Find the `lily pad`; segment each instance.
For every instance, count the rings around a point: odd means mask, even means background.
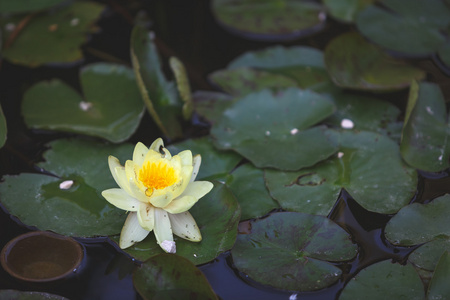
[[[443,237],[438,237],[429,242],[425,243],[415,250],[409,255],[408,260],[417,268],[428,271],[433,271],[436,267],[440,258],[445,251],[450,251],[450,238],[442,236]]]
[[[438,300],[449,299],[450,291],[450,285],[448,284],[448,280],[450,277],[450,254],[447,250],[441,257],[435,271],[434,272],[433,277],[429,285],[427,296],[429,300]]]
[[[1,105],[0,108],[0,148],[3,147],[6,141],[7,137],[7,128],[6,119],[2,110]]]
[[[218,22],[231,32],[249,39],[259,40],[278,41],[291,40],[314,33],[322,29],[326,16],[322,6],[314,2],[301,0],[299,1],[287,0],[283,1],[273,0],[257,1],[247,0],[243,1],[225,0],[214,0],[212,3],[212,11]]]
[[[86,38],[88,34],[95,32],[94,22],[98,19],[105,6],[98,3],[91,2],[78,1],[57,11],[47,12],[34,16],[9,47],[2,49],[2,56],[6,59],[14,63],[35,67],[43,64],[56,63],[69,63],[83,59],[83,55],[80,49],[81,45],[86,42]],[[26,1],[31,4],[30,9],[50,2],[34,1]],[[5,23],[18,24],[21,19],[17,17],[4,20]],[[4,40],[8,40],[10,33],[5,31]],[[17,3],[17,1],[2,1],[6,3]]]
[[[238,270],[245,273],[251,278],[263,284],[269,285],[280,289],[300,291],[310,291],[322,289],[337,282],[342,274],[341,270],[330,262],[348,261],[355,257],[357,250],[357,246],[351,242],[350,235],[332,221],[324,217],[298,213],[283,212],[275,213],[264,219],[251,221],[251,233],[239,234],[235,245],[232,250],[233,262]]]
[[[325,97],[310,91],[291,88],[274,94],[267,90],[250,94],[233,103],[224,113],[221,119],[213,125],[211,132],[217,146],[222,149],[233,149],[248,159],[257,167],[271,167],[286,170],[295,170],[312,165],[332,155],[337,149],[337,143],[332,132],[328,131],[325,127],[311,127],[332,114],[335,106]]]
[[[225,251],[230,250],[236,240],[237,232],[237,228],[240,217],[240,208],[234,196],[228,188],[223,184],[215,182],[213,190],[197,202],[190,210],[200,229],[203,238],[201,242],[197,243],[188,241],[174,236],[177,249],[177,254],[186,258],[197,265],[206,263],[214,259]],[[150,234],[147,238],[131,247],[122,250],[139,260],[144,261],[153,256],[164,252],[157,244],[154,234]],[[118,242],[118,238],[113,238],[114,242]]]
[[[57,295],[41,292],[20,291],[16,290],[0,290],[0,299],[17,300],[67,300],[69,299],[58,295]]]
[[[436,52],[446,41],[446,37],[445,33],[450,25],[450,8],[441,0],[416,1],[412,6],[410,0],[382,0],[379,5],[374,4],[369,6],[357,15],[356,22],[359,31],[366,37],[377,44],[385,48],[403,53],[414,55],[427,55]]]
[[[353,22],[357,14],[367,6],[376,0],[342,0],[338,1],[330,0],[323,0],[324,4],[328,10],[329,14],[340,21],[349,22]]]
[[[313,214],[328,215],[336,201],[343,187],[361,206],[370,211],[385,214],[394,213],[409,203],[415,193],[417,185],[417,174],[415,170],[406,166],[402,161],[397,144],[387,137],[376,133],[363,131],[359,132],[344,131],[340,133],[341,144],[338,154],[310,168],[305,168],[295,172],[284,172],[272,170],[265,170],[266,183],[273,198],[277,200],[282,208],[291,211],[298,211]]]
[[[48,145],[52,148],[43,154],[46,162],[38,164],[42,169],[53,174],[58,177],[41,174],[30,174],[24,173],[17,176],[7,175],[0,185],[0,198],[2,203],[8,211],[26,225],[34,226],[42,230],[50,230],[64,235],[84,237],[88,237],[117,234],[120,232],[126,217],[124,213],[111,205],[100,195],[101,191],[115,185],[114,181],[108,167],[107,160],[108,155],[113,155],[121,159],[127,158],[132,149],[131,145],[114,146],[78,140],[57,140]]]
[[[403,129],[401,145],[401,153],[404,160],[410,165],[419,169],[431,172],[437,172],[446,169],[450,166],[450,127],[447,122],[446,105],[444,97],[438,85],[436,84],[423,82],[419,83],[413,81],[410,91]]]
[[[188,260],[177,255],[165,254],[160,254],[149,259],[136,269],[133,275],[133,283],[140,296],[144,299],[188,299],[197,300],[218,299],[202,272],[193,264]]]
[[[141,120],[144,110],[132,70],[120,65],[104,63],[98,63],[84,67],[80,73],[80,80],[84,95],[84,98],[74,89],[58,79],[37,83],[25,92],[22,104],[22,114],[27,125],[32,128],[72,132],[101,137],[116,143],[126,140],[135,132]]]
[[[0,14],[13,14],[29,12],[47,9],[67,0],[42,0],[38,1],[28,0],[17,0],[13,1],[0,1]]]
[[[445,64],[447,68],[450,68],[450,40],[449,40],[439,49],[438,54],[440,61]]]
[[[388,299],[400,299],[421,300],[425,298],[425,292],[419,276],[410,264],[403,266],[399,264],[394,264],[389,261],[381,261],[370,266],[360,272],[346,285],[339,298],[340,300],[355,299],[365,299],[369,300]]]
[[[385,230],[385,235],[388,240],[395,245],[409,246],[413,245],[417,245],[431,241],[442,236],[450,237],[450,194],[437,198],[427,204],[414,203],[403,208],[387,223]]]
[[[225,176],[231,172],[238,164],[242,158],[242,157],[231,151],[221,151],[215,148],[210,138],[208,137],[204,137],[202,138],[185,140],[185,141],[175,144],[170,145],[166,148],[173,154],[176,154],[186,149],[191,150],[192,154],[195,155],[200,154],[202,158],[201,166],[198,174],[196,180],[208,180]]]
[[[266,88],[269,88],[273,90],[278,90],[284,88],[293,87],[297,86],[296,81],[290,78],[280,74],[277,74],[262,70],[258,70],[247,67],[242,67],[229,70],[224,70],[216,71],[208,76],[209,80],[216,84],[224,91],[233,96],[244,96],[253,92],[259,91]]]
[[[425,76],[424,72],[399,60],[393,58],[382,52],[382,50],[369,43],[360,34],[351,32],[343,34],[333,39],[327,46],[325,50],[325,60],[328,71],[334,83],[341,87],[362,90],[392,90],[401,89],[408,86],[413,79],[419,80]]]
[[[138,25],[134,27],[131,36],[131,55],[133,67],[141,94],[147,109],[155,122],[164,134],[170,138],[182,137],[182,130],[179,118],[182,112],[182,102],[174,82],[168,81],[162,71],[160,60],[154,41],[154,33]]]
[[[196,91],[193,95],[193,99],[194,103],[195,111],[207,121],[212,124],[216,122],[222,115],[224,110],[230,106],[232,102],[233,97],[227,94],[218,92],[204,91]]]

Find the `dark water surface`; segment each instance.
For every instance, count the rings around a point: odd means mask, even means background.
[[[25,127],[20,112],[20,102],[24,91],[38,81],[58,77],[79,90],[78,71],[83,65],[103,60],[102,52],[107,53],[129,64],[129,39],[132,26],[130,16],[134,16],[142,7],[153,20],[153,28],[159,40],[158,44],[163,60],[174,54],[186,63],[193,89],[213,89],[205,79],[208,73],[226,66],[229,61],[246,51],[261,49],[274,44],[248,41],[231,35],[217,25],[210,14],[208,1],[183,0],[147,1],[132,0],[125,2],[103,1],[110,6],[99,23],[102,32],[93,36],[84,47],[86,58],[84,62],[70,66],[39,67],[34,69],[13,65],[3,60],[0,72],[0,101],[7,119],[8,139],[6,144],[0,151],[0,175],[28,172],[36,173],[41,171],[33,165],[40,160],[47,142],[62,137],[75,136],[61,133],[33,132]],[[403,263],[414,248],[393,247],[384,239],[383,229],[390,217],[368,212],[360,207],[344,190],[329,217],[351,233],[360,248],[357,258],[353,262],[336,264],[343,270],[343,277],[334,285],[321,291],[296,294],[278,290],[258,284],[234,268],[230,253],[224,253],[212,262],[200,267],[220,299],[336,299],[347,281],[363,268],[378,261],[390,259]],[[138,264],[117,251],[114,246],[103,240],[89,242],[81,241],[86,251],[86,259],[82,267],[69,279],[57,285],[28,285],[17,281],[0,268],[0,289],[40,290],[61,295],[73,300],[80,299],[139,299],[132,285],[132,270]],[[420,181],[414,201],[424,203],[446,193],[450,193],[450,177],[448,171],[438,174],[420,173]],[[350,25],[341,25],[329,20],[326,30],[317,35],[288,43],[283,45],[307,45],[322,49],[330,39],[339,33],[351,29]],[[9,214],[0,209],[0,248],[16,236],[32,229],[17,223]],[[146,114],[139,129],[129,142],[141,141],[148,144],[159,136],[158,130]],[[204,135],[208,129],[194,124],[187,131],[186,137]],[[407,93],[403,91],[386,97],[396,98],[399,107],[405,103]]]

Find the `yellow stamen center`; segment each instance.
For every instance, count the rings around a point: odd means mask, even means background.
[[[160,160],[160,162],[145,162],[139,171],[139,179],[147,188],[146,195],[149,196],[152,194],[154,189],[163,189],[174,184],[178,180],[175,170],[164,162]]]

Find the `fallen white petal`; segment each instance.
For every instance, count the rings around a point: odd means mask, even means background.
[[[59,188],[63,190],[67,190],[71,188],[74,182],[73,180],[67,180],[62,182],[61,182],[59,186]]]
[[[176,253],[176,245],[174,241],[172,241],[164,240],[160,245],[162,249],[168,253]]]
[[[345,129],[351,129],[355,126],[354,125],[353,121],[352,121],[348,119],[342,119],[341,123],[341,127]]]

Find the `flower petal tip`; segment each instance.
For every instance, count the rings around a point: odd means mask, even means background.
[[[176,245],[174,241],[164,240],[160,245],[163,250],[168,253],[176,253]]]

